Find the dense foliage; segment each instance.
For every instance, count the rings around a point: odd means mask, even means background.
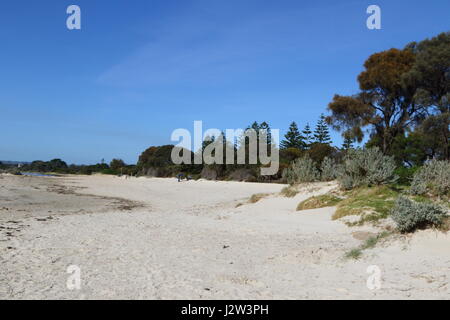
[[[419,195],[429,194],[433,196],[450,196],[450,161],[441,161],[433,160],[427,163],[414,174],[410,189],[412,194]]]
[[[344,189],[349,190],[362,186],[382,185],[395,182],[397,178],[394,173],[396,166],[393,157],[384,155],[377,147],[372,148],[362,149],[352,149],[348,151],[342,163],[338,168],[337,177],[340,184]]]
[[[422,229],[431,226],[437,227],[441,225],[446,214],[446,213],[442,208],[435,204],[431,203],[418,203],[404,197],[399,197],[395,204],[395,205],[391,212],[391,216],[397,225],[397,229],[401,232],[409,232],[414,231],[417,229]]]
[[[392,49],[371,55],[364,64],[364,70],[358,77],[360,92],[352,96],[335,95],[328,107],[332,114],[326,120],[334,128],[341,131],[344,137],[362,141],[365,128],[369,129],[370,135],[368,146],[378,146],[386,154],[393,155],[399,164],[419,165],[428,158],[449,159],[450,136],[449,132],[450,118],[450,32],[445,32],[436,37],[417,43],[411,43],[403,49]]]

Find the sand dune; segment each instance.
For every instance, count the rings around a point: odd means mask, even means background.
[[[332,183],[319,183],[304,188],[295,198],[285,198],[277,194],[284,185],[231,182],[193,181],[178,183],[175,179],[137,178],[127,179],[105,176],[19,177],[3,175],[0,179],[0,298],[5,299],[308,299],[359,299],[450,298],[450,236],[433,231],[421,231],[412,236],[398,238],[367,251],[359,261],[343,259],[344,253],[362,242],[354,234],[379,231],[372,227],[347,227],[344,223],[330,220],[334,207],[296,212],[296,204],[312,195],[323,194],[337,187]],[[381,288],[373,291],[367,288],[367,266],[377,265],[381,271]],[[72,264],[80,268],[81,289],[69,290],[66,284],[69,275],[66,268]],[[257,192],[270,194],[256,203],[248,203],[248,198]]]

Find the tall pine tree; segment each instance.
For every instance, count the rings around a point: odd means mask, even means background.
[[[307,148],[308,148],[312,145],[313,141],[313,138],[311,129],[309,124],[308,122],[304,129],[302,132],[304,140],[305,146]]]
[[[330,144],[331,142],[331,138],[329,132],[328,125],[326,124],[325,117],[322,113],[317,123],[314,133],[314,142],[317,143],[326,144]]]
[[[353,149],[353,139],[351,137],[347,136],[345,136],[344,139],[343,146],[342,144],[342,149],[345,150]]]
[[[301,134],[295,121],[290,124],[289,131],[285,134],[285,138],[281,143],[280,145],[282,149],[295,148],[303,150],[306,146],[304,141],[304,137]]]

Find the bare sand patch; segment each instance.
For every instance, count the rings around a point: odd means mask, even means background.
[[[174,179],[122,178],[105,176],[70,176],[55,180],[31,179],[27,181],[9,177],[1,179],[0,206],[9,208],[0,212],[0,231],[15,235],[0,240],[0,298],[7,299],[206,299],[313,299],[450,298],[448,283],[450,259],[449,235],[426,230],[412,236],[396,238],[393,242],[368,250],[358,262],[343,259],[344,253],[362,242],[351,233],[377,233],[374,227],[348,227],[340,221],[332,221],[333,207],[296,212],[296,205],[310,196],[324,194],[337,186],[332,183],[319,183],[302,189],[292,198],[274,195],[252,203],[246,202],[252,195],[260,193],[277,194],[285,185],[231,182],[195,181],[179,183]],[[377,265],[382,271],[382,289],[372,291],[366,287],[369,265]],[[78,265],[81,271],[81,290],[67,290],[68,265]],[[138,205],[124,211],[111,199],[124,199]]]

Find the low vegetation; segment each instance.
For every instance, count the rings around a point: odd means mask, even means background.
[[[326,195],[314,196],[309,198],[299,203],[297,207],[297,211],[304,210],[319,208],[335,206],[336,205],[344,199],[337,197],[333,195],[325,194]]]
[[[450,197],[450,161],[441,161],[433,160],[427,163],[414,174],[410,190],[412,194],[417,195],[429,195],[439,197]]]
[[[284,170],[283,174],[283,178],[291,185],[296,185],[296,184],[312,182],[318,181],[320,175],[313,160],[308,156],[307,156],[294,160],[290,167]]]
[[[345,254],[345,258],[350,259],[358,259],[363,255],[363,251],[365,250],[374,248],[379,242],[379,241],[392,235],[392,233],[387,231],[383,231],[377,235],[369,238],[365,240],[363,244],[357,248],[354,248],[349,251]]]
[[[418,229],[424,229],[428,227],[441,227],[444,222],[444,218],[446,218],[446,212],[439,206],[433,203],[421,202],[416,202],[403,196],[398,198],[392,210],[391,215],[392,218],[395,222],[398,230],[403,233],[412,232]]]
[[[259,194],[255,194],[250,197],[249,202],[250,203],[255,203],[268,196],[270,195],[266,193],[257,193]]]
[[[321,164],[321,170],[320,177],[321,181],[331,181],[336,179],[338,170],[338,165],[334,159],[327,157],[325,157]]]
[[[399,190],[390,186],[377,186],[375,187],[371,187],[359,188],[346,193],[346,198],[337,204],[337,209],[333,216],[333,220],[339,219],[346,216],[355,215],[361,216],[360,220],[355,224],[362,224],[369,221],[374,222],[388,217],[390,212],[394,205],[396,199],[399,195]]]
[[[384,185],[392,183],[397,179],[394,173],[396,166],[394,158],[383,154],[377,147],[372,148],[362,149],[353,149],[349,150],[344,159],[344,160],[337,170],[337,179],[343,189],[347,190],[351,190],[358,187]]]
[[[296,196],[299,192],[299,191],[296,187],[292,186],[286,186],[288,187],[284,187],[281,191],[280,194],[285,197],[291,198]]]

